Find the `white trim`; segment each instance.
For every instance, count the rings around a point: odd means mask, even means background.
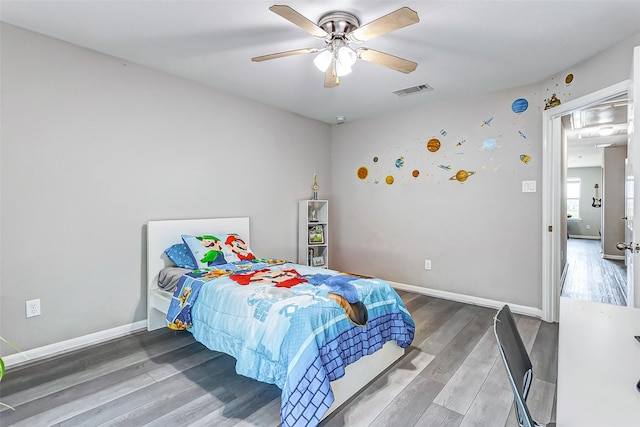
[[[562,143],[553,143],[561,140],[560,118],[565,114],[597,104],[603,101],[629,92],[630,86],[630,79],[621,82],[544,111],[542,121],[543,128],[542,179],[542,287],[542,320],[550,322],[557,322],[559,317],[559,303],[561,270],[560,261],[561,250],[560,245],[561,218],[563,214],[560,212],[562,153]],[[548,232],[550,226],[554,232]]]
[[[146,329],[147,323],[146,319],[125,325],[60,342],[2,357],[7,368],[15,367],[29,362],[30,363],[41,359],[66,353],[75,350],[104,342]]]
[[[427,288],[419,286],[400,283],[397,282],[387,281],[396,289],[415,293],[449,300],[469,304],[498,309],[502,308],[507,303],[515,314],[516,313],[539,318],[542,318],[542,310],[538,308],[514,304],[502,301],[494,300],[439,290]]]
[[[580,239],[599,240],[601,240],[601,237],[599,236],[580,235],[569,235],[569,238]]]
[[[625,260],[625,256],[623,255],[614,255],[602,254],[602,258],[604,259],[613,260],[620,260],[624,261]]]

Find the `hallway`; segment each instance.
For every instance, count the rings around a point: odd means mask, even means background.
[[[569,238],[567,242],[567,250],[568,272],[560,295],[570,298],[593,301],[617,305],[626,305],[626,269],[624,261],[602,259],[601,254],[601,241],[597,240]]]

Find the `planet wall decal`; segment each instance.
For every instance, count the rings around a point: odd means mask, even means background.
[[[455,175],[449,178],[449,180],[452,180],[457,181],[462,183],[466,181],[469,177],[475,174],[477,172],[473,171],[459,170]]]
[[[498,148],[497,141],[496,137],[488,137],[483,140],[482,145],[480,149],[480,151],[491,151],[497,148]]]
[[[390,175],[386,177],[385,181],[388,185],[392,185],[394,182],[394,177]]]
[[[396,159],[395,164],[396,168],[400,169],[401,168],[404,166],[404,157],[399,157],[401,158]]]
[[[438,139],[434,138],[433,138],[428,141],[426,146],[428,151],[432,152],[436,152],[440,149],[441,145],[440,141]]]
[[[531,157],[530,156],[526,154],[522,154],[521,156],[520,154],[520,159],[524,164],[528,164],[531,159]]]
[[[368,169],[365,167],[363,166],[358,169],[357,174],[358,178],[362,180],[366,179],[368,175]]]
[[[565,77],[565,84],[569,85],[570,84],[571,84],[574,78],[574,75],[571,73]]]
[[[419,170],[413,170],[412,172],[412,176],[415,178],[417,178],[418,177],[420,173]]]
[[[511,107],[513,112],[517,114],[518,114],[522,113],[528,109],[528,102],[527,100],[523,98],[519,98],[514,101],[513,102]]]

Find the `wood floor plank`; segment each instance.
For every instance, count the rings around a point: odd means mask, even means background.
[[[416,310],[410,312],[413,317],[416,324],[416,330],[412,346],[418,346],[435,332],[439,330],[448,320],[464,307],[465,305],[451,301],[436,300],[438,301],[428,303]]]
[[[569,238],[567,242],[567,261],[568,265],[566,278],[561,291],[562,296],[578,299],[617,305],[626,305],[627,284],[626,275],[626,268],[623,260],[611,260],[602,258],[600,240]]]
[[[434,403],[432,403],[418,420],[416,424],[418,426],[441,427],[459,427],[464,418],[463,415]]]
[[[416,425],[432,401],[444,386],[443,384],[428,378],[418,375],[394,398],[370,424],[370,426],[379,427],[386,427],[395,425],[402,419],[402,425],[411,426]]]
[[[87,410],[111,401],[122,395],[145,387],[153,383],[153,379],[141,369],[124,369],[110,375],[111,384],[104,386],[100,384],[99,388],[90,387],[75,387],[68,393],[64,391],[20,406],[14,413],[22,420],[15,422],[15,426],[45,426],[59,423],[73,416],[80,414]],[[12,416],[7,416],[7,424],[13,424]],[[72,398],[67,395],[72,394]]]
[[[320,426],[327,427],[369,425],[377,416],[382,408],[387,407],[400,392],[405,389],[418,374],[433,360],[434,356],[414,349],[406,354],[392,369],[379,377],[358,395],[324,421]]]
[[[116,353],[111,353],[111,358],[107,359],[95,355],[114,347],[113,343],[102,345],[75,353],[67,357],[57,358],[15,370],[10,371],[11,382],[3,378],[2,393],[7,396],[4,402],[15,407],[86,382],[106,374],[118,371],[124,366],[133,366],[167,354],[175,358],[175,352],[188,345],[200,347],[189,334],[180,336],[175,340],[166,339],[172,334],[163,333],[164,337],[159,340],[153,339],[149,341],[149,347]],[[54,374],[48,374],[50,368],[59,363],[64,365],[71,362],[76,369],[60,371],[53,369]],[[131,337],[131,341],[139,341],[138,335]],[[98,358],[103,359],[102,363],[92,363]],[[160,334],[153,334],[156,339]],[[20,386],[14,386],[16,382]]]
[[[223,379],[216,374],[226,370],[232,370],[235,362],[232,358],[221,357],[220,353],[211,352],[214,356],[190,368],[185,367],[181,375],[174,375],[155,382],[147,387],[132,392],[61,422],[61,426],[78,426],[91,424],[98,425],[102,423],[113,425],[132,425],[136,423],[142,424],[141,420],[136,418],[136,414],[144,413],[159,416],[164,411],[169,411],[179,407],[192,396],[196,396],[200,393],[213,392],[223,383]],[[226,403],[225,396],[220,393],[217,397]],[[235,377],[229,374],[229,380]],[[148,420],[154,418],[144,418]]]
[[[497,342],[492,328],[490,326],[478,343],[444,387],[434,401],[436,404],[460,414],[466,414],[479,391],[492,367],[499,356]]]
[[[529,396],[527,400],[527,405],[532,416],[537,422],[545,424],[552,420],[553,401],[555,400],[555,384],[540,380],[534,377],[533,379]],[[514,405],[510,413],[506,425],[518,425],[518,423]]]
[[[468,305],[455,312],[451,318],[447,320],[446,327],[441,327],[422,342],[417,344],[416,346],[426,352],[432,354],[437,354],[453,340],[458,334],[462,330],[466,327],[477,314],[481,308],[477,306]]]
[[[475,398],[460,425],[462,427],[469,427],[484,426],[488,427],[509,425],[506,422],[513,403],[513,395],[509,385],[505,369],[501,361],[496,360],[490,371],[484,383]]]
[[[493,324],[494,310],[474,306],[474,316],[470,318],[463,316],[453,319],[451,323],[441,329],[457,329],[460,323],[466,322],[467,326],[459,331],[436,356],[433,362],[428,365],[419,375],[432,379],[443,384],[447,383],[480,340],[485,334],[488,328]]]
[[[559,326],[557,323],[553,324],[541,321],[535,341],[530,353],[530,357],[534,368],[535,377],[548,382],[553,383],[557,383],[557,377],[558,355],[556,343],[558,342]]]

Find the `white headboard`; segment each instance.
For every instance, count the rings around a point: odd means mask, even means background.
[[[173,244],[182,242],[181,235],[186,234],[195,235],[212,234],[235,233],[239,234],[250,248],[250,229],[248,217],[238,217],[236,218],[186,219],[178,220],[157,220],[147,222],[147,315],[148,329],[153,330],[164,326],[164,320],[169,300],[159,289],[157,285],[158,274],[160,270],[166,266],[166,256],[163,256],[164,250]]]

